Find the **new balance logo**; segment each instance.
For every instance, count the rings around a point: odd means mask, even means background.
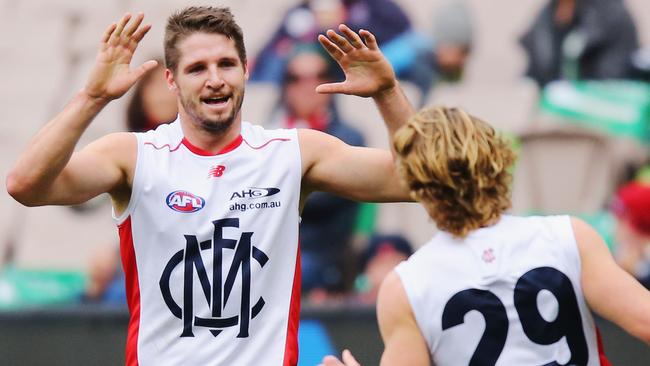
[[[213,167],[209,170],[208,177],[209,178],[216,178],[221,177],[224,173],[226,169],[226,167],[222,165],[218,165]]]

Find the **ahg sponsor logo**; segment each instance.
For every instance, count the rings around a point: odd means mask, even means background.
[[[280,189],[272,187],[270,188],[261,188],[249,187],[251,188],[244,189],[240,191],[233,192],[231,196],[230,200],[237,199],[252,199],[272,196],[280,192]]]
[[[205,199],[199,196],[193,194],[187,191],[178,190],[169,194],[166,199],[166,203],[172,210],[183,213],[190,213],[198,211],[202,209],[205,205]]]
[[[244,212],[248,210],[263,209],[273,208],[277,208],[281,207],[281,201],[273,201],[271,202],[266,202],[244,203],[234,203],[230,205],[230,211],[239,211]]]

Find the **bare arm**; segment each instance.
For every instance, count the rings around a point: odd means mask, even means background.
[[[314,191],[325,191],[355,200],[371,202],[386,202],[407,201],[411,200],[408,191],[402,184],[391,154],[386,150],[349,146],[337,138],[321,132],[307,129],[299,131],[299,137],[303,168],[302,198]]]
[[[572,217],[572,225],[578,246],[582,265],[582,286],[585,297],[590,307],[598,314],[615,323],[634,336],[650,344],[650,292],[646,289],[635,279],[616,264],[605,244],[598,234],[590,226],[579,219]]]
[[[396,272],[392,271],[384,280],[379,290],[377,306],[377,312],[379,327],[385,346],[380,365],[384,366],[399,365],[426,366],[431,365],[428,347],[424,338],[418,327],[404,288]]]
[[[391,141],[394,134],[415,113],[413,108],[401,89],[391,66],[381,52],[373,34],[366,30],[360,30],[358,34],[342,24],[339,29],[343,35],[338,34],[332,30],[327,30],[327,36],[320,35],[319,40],[322,45],[343,70],[346,78],[343,82],[324,84],[317,87],[316,91],[322,93],[339,93],[373,98],[387,127]]]
[[[75,146],[83,133],[97,114],[112,100],[121,97],[144,74],[156,66],[156,61],[150,61],[131,71],[128,65],[139,42],[150,29],[150,24],[140,27],[144,14],[140,14],[129,24],[131,17],[128,13],[116,24],[109,26],[102,37],[95,64],[86,85],[61,112],[41,129],[25,150],[9,173],[6,180],[8,192],[18,201],[29,206],[52,204],[74,204],[82,202],[104,192],[111,192],[119,201],[130,183],[128,177],[132,170],[132,164],[135,157],[135,138],[127,134],[116,134],[107,136],[89,145],[78,153],[73,153]]]
[[[393,158],[389,152],[376,149],[351,147],[337,139],[315,131],[300,131],[299,135],[303,169],[303,185],[302,198],[314,190],[326,191],[356,200],[377,202],[410,201],[411,199],[406,188],[401,184]],[[392,68],[380,51],[374,37],[370,32],[362,30],[359,35],[344,25],[338,27],[344,37],[331,30],[327,31],[327,37],[323,35],[319,36],[319,40],[328,53],[336,60],[343,70],[346,77],[343,82],[324,84],[317,87],[316,91],[322,93],[341,93],[373,98],[384,118],[390,135],[405,122],[412,112],[412,107],[400,89]]]
[[[418,327],[406,294],[398,275],[393,270],[384,280],[379,290],[377,306],[378,323],[385,348],[380,361],[380,366],[399,366],[403,365],[416,366],[428,366],[432,364],[426,342]],[[326,356],[322,361],[322,366],[359,366],[358,362],[353,358],[349,351],[345,350],[342,355],[343,363],[333,356]]]

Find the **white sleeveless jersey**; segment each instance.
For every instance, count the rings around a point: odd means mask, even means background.
[[[297,130],[267,130],[243,121],[240,136],[218,154],[211,155],[193,146],[184,138],[179,120],[171,124],[159,126],[155,131],[137,134],[138,152],[131,199],[126,211],[117,218],[130,312],[126,357],[128,365],[289,365],[297,363],[297,332],[300,290],[298,240],[300,183],[302,175]]]
[[[496,225],[477,230],[462,240],[442,231],[396,269],[404,287],[419,328],[427,343],[433,361],[437,366],[460,365],[534,366],[543,365],[600,365],[600,353],[594,321],[584,299],[580,280],[581,263],[569,216],[539,217],[523,217],[503,216]]]

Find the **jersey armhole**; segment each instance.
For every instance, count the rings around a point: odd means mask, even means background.
[[[435,348],[435,346],[433,338],[429,332],[425,319],[420,319],[419,315],[415,308],[418,298],[418,291],[410,286],[410,284],[406,279],[409,275],[408,260],[406,260],[397,265],[394,269],[395,272],[400,281],[406,295],[408,303],[414,318],[419,329],[426,342],[429,352]]]
[[[298,190],[298,197],[296,209],[298,213],[299,226],[301,224],[302,220],[300,209],[300,203],[302,195],[303,172],[302,169],[302,152],[300,146],[300,141],[298,131],[296,128],[286,130],[295,138],[296,144],[295,143],[298,158],[297,160],[298,168],[297,166],[298,176],[298,180],[297,184]]]
[[[572,223],[571,216],[565,215],[558,217],[559,225],[563,230],[560,231],[562,235],[560,239],[563,244],[566,251],[570,256],[571,260],[573,260],[576,269],[578,270],[578,274],[582,274],[582,266],[581,259],[576,236],[573,228]]]
[[[131,190],[131,195],[129,199],[129,202],[125,210],[120,215],[116,215],[115,208],[112,206],[112,216],[118,226],[122,225],[131,214],[140,196],[141,187],[142,185],[140,181],[143,173],[142,170],[143,168],[141,163],[143,151],[143,142],[144,134],[138,133],[133,133],[136,138],[136,150],[137,150],[134,174]]]

